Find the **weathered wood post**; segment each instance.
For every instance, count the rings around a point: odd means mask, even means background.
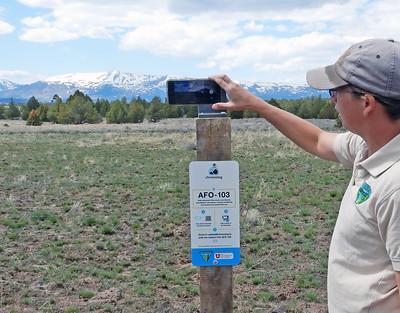
[[[212,267],[200,266],[200,299],[201,303],[200,308],[201,313],[229,313],[233,312],[233,287],[232,266],[224,266]],[[222,118],[200,118],[196,120],[197,150],[197,161],[220,161],[231,160],[231,127],[230,118],[226,117]]]

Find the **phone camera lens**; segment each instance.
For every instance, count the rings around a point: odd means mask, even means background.
[[[214,94],[214,90],[212,89],[210,89],[209,92],[211,95]]]

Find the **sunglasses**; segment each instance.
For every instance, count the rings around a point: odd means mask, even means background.
[[[337,93],[337,89],[329,89],[328,91],[329,93],[329,95],[332,99],[332,97],[336,97]]]
[[[350,93],[357,96],[364,96],[365,94],[366,93],[361,91],[355,90],[348,85],[347,86],[343,86],[338,88],[333,89],[329,89],[328,91],[331,98],[337,96],[338,91]]]

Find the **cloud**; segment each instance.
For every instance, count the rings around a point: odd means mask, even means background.
[[[133,4],[123,0],[114,0],[111,5],[108,1],[98,0],[89,0],[84,2],[75,0],[68,1],[62,0],[20,0],[21,3],[35,7],[46,8],[50,10],[49,13],[39,16],[25,18],[22,21],[24,28],[20,39],[35,42],[53,42],[77,39],[82,38],[97,38],[110,39],[121,33],[153,20],[157,13],[151,5],[152,0],[145,7],[140,7],[139,1]]]
[[[43,77],[36,74],[33,74],[23,70],[1,70],[0,68],[0,79],[3,79],[18,83],[31,83],[35,81],[43,79]]]
[[[392,38],[398,40],[400,39],[399,35],[400,29],[399,22],[398,22],[400,14],[400,7],[397,0],[382,0],[378,1],[366,1],[356,9],[346,16],[342,23],[337,23],[334,28],[333,31],[337,33],[344,33],[346,32],[350,35],[357,37],[375,37]]]
[[[53,42],[77,39],[81,36],[75,32],[70,32],[56,26],[52,26],[50,27],[45,27],[30,29],[25,31],[25,33],[20,36],[20,39],[29,41],[38,42]]]
[[[153,42],[147,41],[149,50],[154,53],[166,53],[156,42],[164,32],[165,27],[171,31],[179,22],[183,30],[176,30],[169,33],[167,38],[175,42],[180,38],[185,42],[195,42],[197,32],[191,33],[187,29],[199,28],[204,27],[203,33],[209,35],[209,29],[226,35],[228,31],[236,33],[240,24],[246,31],[264,31],[263,23],[270,20],[292,21],[309,25],[318,20],[326,20],[325,16],[331,16],[330,12],[340,12],[340,7],[344,1],[331,1],[313,0],[305,2],[295,0],[277,1],[265,1],[251,0],[247,1],[229,0],[213,1],[209,0],[201,1],[167,0],[139,0],[134,2],[126,0],[115,0],[111,2],[104,0],[18,0],[23,4],[33,7],[47,8],[49,13],[39,16],[26,18],[22,22],[25,27],[20,38],[28,41],[47,42],[68,40],[87,37],[92,38],[122,38],[121,47],[125,49],[129,47],[135,50],[139,44],[132,44],[132,40],[137,38],[144,39],[140,34],[143,30],[152,32],[147,34],[154,38]],[[218,24],[226,27],[227,23],[236,26],[218,30]],[[326,12],[318,11],[325,7],[334,9]],[[235,34],[231,33],[224,42],[228,42]],[[177,50],[182,49],[177,44]],[[281,25],[281,31],[285,29]],[[331,17],[336,18],[339,14]]]
[[[154,55],[162,55],[197,60],[199,67],[215,71],[231,71],[239,69],[268,77],[300,76],[307,69],[333,62],[342,51],[352,43],[370,37],[392,37],[396,40],[399,32],[398,19],[400,8],[395,0],[342,0],[338,1],[318,0],[302,1],[296,0],[266,1],[252,0],[189,1],[183,0],[114,0],[110,2],[106,0],[19,0],[20,3],[33,7],[49,9],[46,14],[25,18],[22,22],[24,27],[20,39],[28,41],[43,42],[51,42],[89,38],[114,39],[122,50],[139,50],[146,51]]]
[[[249,0],[245,1],[239,0],[221,0],[217,1],[211,0],[196,1],[178,0],[171,0],[168,2],[169,8],[172,12],[176,12],[180,14],[189,14],[189,15],[207,12],[272,12],[281,11],[285,13],[292,10],[299,9],[319,7],[328,3],[345,3],[346,0],[337,1],[321,0],[310,0],[306,1],[290,0],[283,0],[279,1],[273,0],[266,0],[262,1],[258,0]]]
[[[12,25],[4,21],[0,18],[0,35],[5,34],[12,33],[14,31],[15,27]],[[2,7],[0,7],[0,13],[4,11],[4,8]]]
[[[8,23],[1,20],[0,21],[0,34],[5,34],[10,33],[14,31],[14,26],[13,26]]]
[[[62,0],[18,0],[18,2],[28,6],[35,7],[49,8],[56,7],[57,5],[61,5],[65,2]]]
[[[139,49],[148,50],[155,54],[176,56],[181,57],[203,57],[208,55],[216,49],[225,45],[227,41],[235,41],[241,34],[241,30],[233,23],[229,21],[215,21],[205,16],[202,18],[195,17],[183,20],[174,16],[154,17],[160,22],[156,23],[146,23],[137,27],[132,31],[129,32],[121,38],[121,48],[126,49]]]
[[[258,24],[253,20],[244,25],[244,29],[250,31],[260,32],[260,31],[264,30],[264,25],[262,24]]]
[[[238,68],[247,68],[247,73],[252,73],[252,79],[256,79],[262,76],[262,80],[273,81],[286,81],[292,83],[305,83],[305,72],[310,69],[334,63],[338,57],[350,44],[354,43],[354,37],[339,36],[334,34],[328,34],[317,32],[313,32],[297,36],[286,38],[279,38],[271,36],[262,36],[260,35],[247,37],[236,41],[234,45],[221,49],[207,59],[204,63],[200,64],[201,68],[215,69],[219,72],[230,72]]]

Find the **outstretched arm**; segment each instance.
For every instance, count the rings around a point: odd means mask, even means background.
[[[333,143],[337,134],[327,132],[304,120],[290,113],[271,105],[252,94],[234,82],[227,75],[219,75],[210,77],[210,78],[220,85],[227,93],[230,101],[226,103],[217,103],[213,105],[213,109],[220,110],[225,109],[233,111],[240,111],[247,110],[256,112],[268,121],[282,133],[296,144],[305,150],[321,158],[328,160],[337,161],[336,157],[333,150]]]
[[[400,295],[400,272],[395,272],[397,284],[398,286],[399,297]]]

